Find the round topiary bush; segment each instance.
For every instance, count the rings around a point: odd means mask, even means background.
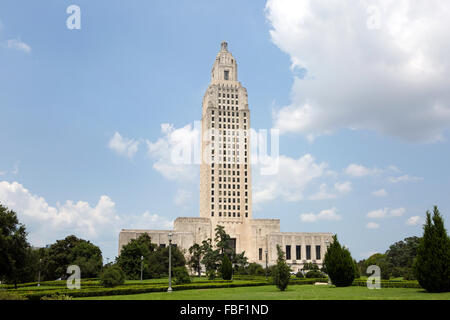
[[[321,272],[317,270],[311,270],[307,272],[305,276],[307,278],[322,278],[323,276],[322,272]]]
[[[296,274],[296,278],[304,278],[304,276],[302,272],[300,271],[299,270]]]
[[[105,287],[111,288],[122,284],[125,282],[125,274],[119,266],[115,265],[114,266],[110,266],[104,269],[100,276],[100,284]]]

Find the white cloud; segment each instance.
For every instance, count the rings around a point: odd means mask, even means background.
[[[369,222],[366,226],[366,228],[371,229],[377,229],[381,226],[377,223],[373,222]]]
[[[119,154],[125,156],[129,158],[132,159],[138,150],[139,145],[139,141],[134,140],[123,137],[117,132],[115,132],[115,133],[108,143],[109,148]]]
[[[371,211],[367,214],[367,218],[378,219],[380,219],[390,217],[399,217],[403,215],[406,211],[406,209],[401,207],[402,208],[391,209],[387,208],[376,210]]]
[[[327,163],[316,163],[314,158],[309,153],[298,159],[295,159],[281,155],[279,158],[279,170],[277,174],[273,175],[258,175],[259,170],[253,170],[254,174],[253,193],[253,203],[256,204],[271,201],[277,199],[281,199],[287,201],[298,201],[304,198],[304,191],[309,183],[323,176],[327,167]]]
[[[18,50],[27,53],[27,54],[31,52],[31,47],[27,44],[23,42],[19,39],[9,39],[11,40],[7,40],[6,45],[8,48]]]
[[[373,195],[377,197],[386,197],[388,194],[385,189],[382,189],[374,191],[373,190],[372,195]]]
[[[311,200],[319,200],[334,199],[338,197],[334,194],[328,192],[327,189],[327,185],[328,184],[324,183],[320,185],[319,190],[317,193],[312,195],[308,197]]]
[[[166,178],[170,180],[187,181],[192,181],[198,176],[199,166],[194,164],[200,150],[194,146],[199,145],[200,134],[199,129],[190,125],[177,129],[170,124],[161,124],[161,132],[165,135],[155,142],[147,141],[148,155],[152,158],[156,160],[153,166],[153,168],[162,174]]]
[[[391,209],[390,211],[390,215],[393,217],[399,217],[403,215],[406,211],[406,209],[404,208],[399,208],[395,209]]]
[[[323,210],[317,214],[312,213],[308,213],[302,214],[300,216],[301,221],[304,222],[315,222],[321,220],[333,221],[337,221],[341,219],[341,216],[336,213],[337,209],[335,208],[331,208],[333,209]]]
[[[348,182],[338,183],[340,182],[335,183],[335,185],[334,186],[337,191],[342,194],[346,194],[352,191],[352,186],[351,182],[346,181]]]
[[[367,215],[368,218],[377,218],[377,219],[381,218],[385,218],[387,215],[388,209],[386,208],[383,209],[375,210],[369,212]]]
[[[354,164],[350,164],[344,171],[346,174],[355,177],[362,177],[370,175],[377,174],[382,172],[382,170],[378,169],[371,169],[366,167],[362,165]]]
[[[416,182],[421,181],[424,179],[419,177],[410,176],[406,174],[406,175],[401,176],[397,177],[390,177],[389,180],[392,183],[409,182]]]
[[[406,222],[407,225],[412,226],[419,225],[421,222],[421,217],[419,216],[413,216],[409,218],[408,218]]]
[[[282,133],[295,132],[304,134],[309,138],[329,133],[341,128],[357,130],[371,130],[413,142],[432,142],[441,140],[443,131],[450,127],[450,96],[448,88],[448,75],[450,71],[450,44],[448,40],[450,27],[450,2],[443,0],[379,0],[356,2],[350,0],[330,1],[302,0],[268,0],[266,6],[266,16],[272,27],[270,33],[273,43],[290,56],[293,71],[307,69],[306,76],[296,76],[292,89],[292,102],[274,112],[275,125]],[[370,5],[379,9],[379,28],[367,27],[372,17],[367,10]]]
[[[28,240],[35,246],[43,246],[72,234],[82,238],[90,240],[97,244],[110,248],[109,253],[118,251],[117,242],[119,233],[122,228],[157,229],[172,227],[172,222],[158,215],[145,212],[141,215],[118,215],[115,204],[107,195],[102,195],[94,207],[84,201],[75,202],[68,199],[64,204],[57,203],[56,206],[51,206],[44,198],[34,194],[17,182],[0,181],[0,202],[17,213],[20,222],[25,225],[29,234]]]

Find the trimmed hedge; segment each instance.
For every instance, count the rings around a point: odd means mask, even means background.
[[[421,288],[421,287],[417,281],[411,281],[391,280],[381,280],[380,283],[381,284],[381,288]],[[367,280],[355,280],[352,285],[353,286],[361,286],[366,287],[367,285]]]
[[[149,285],[146,287],[140,285],[136,286],[124,286],[113,288],[95,288],[83,290],[71,290],[67,289],[61,290],[44,290],[32,292],[33,291],[26,291],[21,294],[31,300],[38,300],[44,297],[55,295],[62,295],[62,294],[73,297],[88,297],[101,296],[126,295],[167,291],[167,285]],[[203,283],[198,283],[200,282],[172,286],[174,291],[182,290],[203,289],[225,288],[259,286],[264,286],[270,284],[264,280],[265,281],[250,281],[241,282],[223,281],[218,281]],[[327,281],[327,279],[294,279],[294,281],[290,281],[290,285],[302,285],[313,284],[319,281]]]

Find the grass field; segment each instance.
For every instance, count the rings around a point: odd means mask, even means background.
[[[399,288],[385,288],[378,290],[370,290],[364,287],[356,287],[336,288],[332,286],[317,286],[311,285],[289,286],[287,291],[281,293],[275,286],[246,287],[215,289],[188,290],[169,293],[165,292],[151,293],[132,295],[104,296],[97,297],[81,298],[85,300],[450,300],[450,292],[446,293],[427,293],[421,289]]]

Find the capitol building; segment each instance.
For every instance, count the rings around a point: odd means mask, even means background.
[[[200,210],[199,217],[179,217],[174,222],[174,230],[133,230],[123,229],[119,236],[119,254],[123,245],[145,233],[151,237],[153,243],[162,246],[168,245],[169,241],[168,235],[172,233],[172,243],[187,251],[194,243],[200,244],[208,238],[214,239],[216,225],[222,225],[230,236],[232,246],[236,253],[244,252],[249,261],[266,265],[266,252],[268,265],[276,264],[278,244],[286,254],[286,260],[294,272],[300,270],[305,262],[315,262],[321,266],[327,246],[332,240],[333,233],[287,232],[280,232],[280,219],[257,219],[252,217],[252,173],[250,161],[250,112],[247,91],[238,80],[238,72],[237,61],[228,50],[228,44],[223,42],[212,67],[210,84],[203,98],[201,124],[202,128],[200,178]]]

